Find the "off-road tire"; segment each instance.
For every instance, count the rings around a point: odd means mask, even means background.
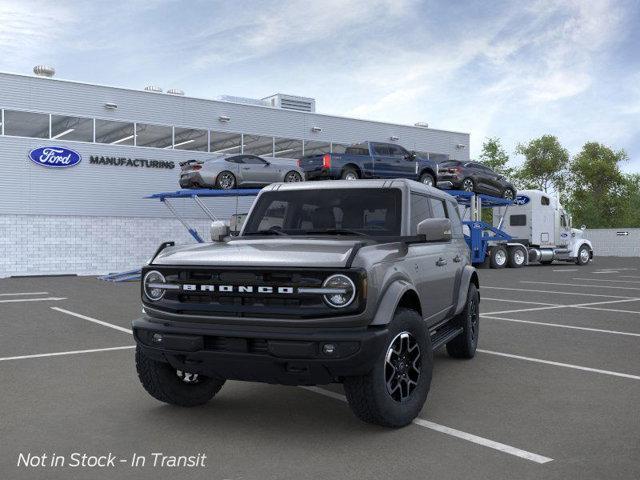
[[[496,245],[491,247],[490,256],[490,267],[496,269],[504,268],[507,264],[508,260],[508,255],[507,251],[505,247],[501,245]]]
[[[341,177],[341,179],[347,179],[352,180],[359,179],[360,177],[358,171],[351,167],[347,167],[342,170]],[[350,177],[355,176],[355,179]]]
[[[384,348],[379,354],[374,367],[368,374],[361,376],[344,378],[344,388],[350,407],[355,415],[364,422],[395,428],[407,425],[417,416],[422,409],[428,394],[431,381],[433,365],[433,355],[430,335],[420,315],[414,310],[399,308],[389,326],[389,334]],[[385,378],[385,363],[387,352],[393,340],[402,332],[409,332],[415,339],[420,349],[421,368],[416,387],[410,395],[402,402],[397,401],[388,393]]]
[[[578,253],[575,262],[578,265],[582,266],[588,264],[591,259],[590,258],[589,252],[590,250],[586,245],[582,245],[578,251]],[[586,255],[587,261],[583,260],[581,253],[586,250],[587,252],[587,257]]]
[[[452,321],[454,326],[463,328],[463,332],[445,345],[448,353],[451,357],[467,359],[474,358],[478,342],[479,330],[479,304],[480,300],[477,288],[474,283],[470,283],[467,296],[467,300],[464,309]]]
[[[205,377],[199,377],[199,382],[191,384],[185,382],[177,375],[176,370],[167,363],[156,361],[146,356],[138,346],[135,357],[137,373],[140,381],[147,392],[153,397],[162,402],[183,407],[192,407],[202,405],[210,401],[219,391],[225,383],[224,379]]]
[[[508,247],[508,266],[511,268],[520,268],[526,265],[527,256],[527,252],[521,247]],[[522,256],[522,260],[518,255],[518,252],[520,252]]]
[[[421,184],[427,185],[426,181],[431,180],[431,184],[427,184],[434,187],[436,186],[436,182],[434,176],[430,173],[426,172],[421,175],[419,180]]]

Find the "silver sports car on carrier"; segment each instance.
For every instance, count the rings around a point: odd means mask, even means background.
[[[299,182],[304,180],[304,172],[299,168],[295,159],[276,158],[270,157],[266,158],[248,154],[234,154],[232,155],[220,155],[208,160],[191,160],[180,163],[181,168],[180,183],[180,188],[207,188],[230,189],[242,187],[250,187],[263,186],[278,182]]]

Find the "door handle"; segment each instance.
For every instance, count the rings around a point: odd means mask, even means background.
[[[444,266],[447,265],[447,261],[443,258],[441,257],[436,261],[436,265],[440,267],[440,266]]]
[[[462,261],[462,257],[461,259],[460,255],[456,255],[453,259],[454,262],[457,263],[461,262]]]
[[[250,167],[242,167],[243,170],[250,170]]]

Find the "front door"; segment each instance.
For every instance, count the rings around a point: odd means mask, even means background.
[[[243,184],[252,185],[266,185],[278,181],[279,177],[278,172],[278,166],[263,159],[257,156],[251,155],[245,155],[240,166],[240,172]]]
[[[370,147],[374,165],[373,164],[374,176],[376,178],[394,178],[394,172],[393,165],[395,161],[395,158],[391,156],[388,145],[382,144],[371,143]]]
[[[405,149],[398,145],[388,145],[390,155],[388,156],[392,159],[390,167],[393,173],[393,178],[402,178],[417,179],[417,162],[416,157],[412,155]]]

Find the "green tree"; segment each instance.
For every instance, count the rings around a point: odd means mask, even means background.
[[[640,228],[640,174],[631,174],[624,177],[623,206],[623,212],[621,216],[620,223],[615,226],[631,228]]]
[[[497,137],[491,137],[485,139],[479,159],[481,163],[498,173],[507,177],[512,177],[515,171],[514,167],[508,166],[510,159],[502,145],[500,139]]]
[[[574,157],[569,167],[571,188],[568,205],[573,215],[576,224],[585,224],[593,228],[602,227],[619,227],[625,222],[625,218],[633,209],[628,196],[638,189],[638,181],[624,176],[620,170],[619,163],[626,160],[627,156],[624,150],[615,151],[605,145],[595,142],[587,142],[579,153]]]
[[[519,182],[523,187],[540,189],[546,192],[552,189],[559,194],[565,189],[567,168],[569,161],[569,154],[554,135],[544,135],[539,138],[530,141],[526,144],[519,144],[516,149],[516,153],[524,156],[525,160],[517,175]]]

